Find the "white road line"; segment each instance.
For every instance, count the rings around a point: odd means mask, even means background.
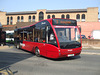
[[[94,55],[100,55],[100,53],[88,52],[81,52],[81,54],[85,54]]]

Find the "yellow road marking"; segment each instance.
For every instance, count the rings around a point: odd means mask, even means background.
[[[2,70],[1,72],[0,70],[1,75],[12,75],[14,74],[10,71],[6,70]]]
[[[8,75],[8,73],[3,71],[0,71],[0,75]]]

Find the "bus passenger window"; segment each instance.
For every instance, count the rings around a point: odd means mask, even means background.
[[[35,27],[35,31],[34,34],[35,32],[34,37],[34,42],[40,42],[40,31],[41,33],[40,27]]]
[[[37,39],[36,37],[34,42],[38,42],[38,37]]]
[[[38,42],[38,32],[36,28],[35,29],[34,34],[35,32],[34,37],[34,42]]]
[[[42,27],[40,33],[40,42],[45,43],[46,41],[46,34],[45,27]]]

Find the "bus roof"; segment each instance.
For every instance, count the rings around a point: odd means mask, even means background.
[[[33,26],[40,22],[45,21],[53,22],[51,23],[54,25],[58,25],[69,26],[67,25],[73,26],[77,26],[77,24],[76,20],[69,19],[61,18],[52,18],[48,19],[42,20],[38,22],[37,22],[34,24],[22,27],[17,29],[14,29],[16,30],[14,31],[19,30],[31,27],[33,27],[31,26],[35,27]]]

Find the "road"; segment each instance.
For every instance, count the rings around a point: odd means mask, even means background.
[[[5,74],[6,75],[7,75],[6,72],[8,67],[8,71],[7,73],[11,71],[14,73],[11,75],[100,75],[100,50],[82,50],[82,52],[80,56],[77,56],[68,58],[56,59],[57,60],[50,59],[43,57],[37,57],[33,54],[25,51],[23,50],[15,49],[17,48],[10,46],[12,47],[7,47],[1,48],[0,46],[0,69],[4,69],[0,71],[0,72],[4,72]]]

